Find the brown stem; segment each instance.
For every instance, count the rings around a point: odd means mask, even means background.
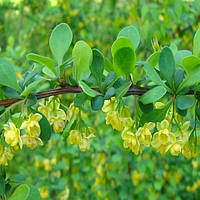
[[[73,93],[80,93],[84,91],[80,88],[82,87],[72,86],[68,85],[70,84],[66,84],[61,88],[53,89],[46,91],[40,92],[35,95],[37,98],[38,99],[47,98],[45,97],[55,96],[60,94]],[[138,95],[140,96],[145,93],[148,89],[146,88],[139,87],[135,85],[131,85],[131,86],[125,96],[134,95]],[[10,99],[0,100],[0,106],[8,107],[9,106],[15,103],[23,100],[24,99],[20,99],[12,98],[14,99]],[[95,90],[99,92],[100,92],[98,88],[92,88]]]

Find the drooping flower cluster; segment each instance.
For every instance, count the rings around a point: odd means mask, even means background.
[[[118,113],[117,107],[117,103],[114,96],[113,98],[112,96],[111,100],[107,100],[104,102],[104,106],[102,107],[102,111],[106,113],[106,124],[111,124],[112,128],[119,131],[123,129],[124,127],[128,127],[132,126],[133,122],[130,111],[127,106],[123,105],[119,110],[119,112]]]
[[[106,114],[106,124],[111,124],[112,128],[119,131],[123,130],[121,136],[123,140],[123,144],[124,148],[128,148],[137,155],[138,153],[143,151],[143,146],[147,147],[151,146],[155,148],[157,152],[164,154],[169,151],[172,155],[177,156],[181,153],[187,158],[189,159],[193,157],[197,157],[198,153],[198,149],[196,145],[194,137],[189,131],[190,121],[183,122],[183,118],[176,113],[174,115],[176,122],[172,128],[173,116],[172,110],[169,111],[163,121],[155,123],[151,122],[145,123],[142,127],[136,128],[136,123],[131,117],[130,112],[126,106],[120,108],[119,113],[117,110],[117,103],[114,97],[111,100],[105,101],[104,105],[102,109]],[[164,104],[158,101],[155,105],[156,109],[160,109],[164,107]]]
[[[0,149],[0,165],[7,165],[9,160],[13,160],[12,159],[19,148],[19,146],[21,150],[24,144],[25,145],[30,148],[32,149],[38,146],[43,144],[40,138],[39,138],[41,130],[40,129],[39,121],[40,121],[42,117],[39,113],[34,113],[36,114],[30,113],[28,120],[25,120],[22,124],[20,128],[17,128],[13,122],[9,122],[6,124],[4,124],[4,130],[2,136],[1,134]]]
[[[60,107],[60,103],[59,99],[54,100],[54,102],[52,98],[49,98],[49,102],[45,106],[42,102],[38,108],[38,111],[42,113],[48,120],[51,125],[53,126],[53,130],[55,133],[59,133],[63,131],[65,127],[65,123],[67,119],[67,117],[64,111]]]
[[[93,137],[94,137],[95,130],[93,128],[89,127],[82,132],[80,130],[76,130],[76,129],[70,131],[68,139],[68,142],[73,145],[78,145],[81,152],[82,150],[83,152],[90,148],[90,146],[89,139]]]

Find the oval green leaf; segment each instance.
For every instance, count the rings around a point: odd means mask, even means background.
[[[138,46],[140,42],[140,35],[138,30],[135,26],[131,25],[129,26],[128,26],[122,29],[119,33],[117,37],[118,38],[123,37],[127,37],[132,43],[134,47],[135,50]]]
[[[92,50],[88,44],[86,42],[82,41],[78,41],[75,45],[72,52],[72,56],[74,57],[73,63],[75,80],[77,81],[81,80],[81,74],[87,69],[88,69],[92,61]]]
[[[167,91],[165,87],[161,86],[156,86],[158,87],[155,87],[148,91],[144,94],[141,96],[140,101],[144,104],[149,104],[154,102],[158,100],[163,97],[166,93]]]
[[[0,85],[2,85],[10,87],[18,91],[21,91],[21,89],[18,84],[17,81],[16,73],[13,66],[9,63],[6,59],[0,58]]]
[[[61,65],[63,60],[64,55],[68,49],[72,41],[72,32],[68,24],[64,23],[60,23],[62,24],[57,25],[53,30],[50,37],[49,41],[49,45],[52,53],[55,57],[58,63],[58,65]]]

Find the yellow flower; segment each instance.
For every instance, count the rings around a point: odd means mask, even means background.
[[[15,123],[10,122],[9,124],[5,124],[4,127],[4,133],[5,141],[12,146],[16,146],[19,141],[19,143],[21,149],[23,144],[20,136],[20,130],[17,128],[16,127],[14,124]]]
[[[160,152],[162,154],[166,153],[172,145],[173,144],[176,142],[176,137],[171,131],[171,126],[167,120],[163,120],[162,122],[157,124],[157,128],[159,131],[154,134],[153,137],[151,145],[156,148],[157,152]]]
[[[45,171],[47,171],[48,172],[52,170],[51,163],[50,165],[50,160],[48,159],[44,159],[43,163],[44,165]]]
[[[143,177],[143,175],[135,170],[131,173],[131,175],[132,181],[135,186],[139,184],[140,181]]]
[[[14,156],[11,151],[9,147],[5,147],[2,154],[0,156],[0,165],[8,165],[8,160],[12,160],[13,156]]]
[[[156,102],[155,105],[156,110],[157,109],[161,109],[164,108],[165,104],[161,102]]]
[[[106,124],[111,124],[113,129],[115,129],[119,131],[123,129],[123,124],[121,120],[118,112],[116,111],[111,111],[107,113],[106,120]]]
[[[179,142],[175,142],[174,145],[173,143],[170,149],[170,153],[173,155],[178,156],[181,152],[182,148],[180,143]]]
[[[28,120],[23,122],[21,126],[21,129],[26,129],[28,135],[31,136],[39,136],[40,134],[40,128],[39,121],[40,121],[42,117],[43,116],[37,113],[35,114],[31,113],[29,116],[29,119]]]
[[[39,189],[40,195],[42,199],[47,199],[49,196],[49,192],[47,188],[45,187],[40,187]]]
[[[137,130],[136,134],[140,140],[140,143],[143,144],[148,147],[148,145],[149,147],[151,142],[152,136],[151,131],[153,131],[155,127],[155,123],[151,122],[147,123],[145,123],[143,127],[141,127]]]
[[[38,137],[36,136],[24,135],[22,136],[23,144],[24,144],[28,147],[32,149],[36,148],[38,145],[43,145],[43,144],[42,140]]]
[[[85,151],[90,148],[90,144],[88,139],[87,138],[83,138],[82,140],[81,138],[81,141],[79,145],[79,147],[80,151],[86,152]]]
[[[69,135],[68,140],[69,143],[74,145],[75,144],[79,144],[77,145],[81,144],[82,136],[80,131],[78,130],[71,130]]]
[[[126,137],[124,138],[124,142],[123,144],[124,148],[130,148],[134,154],[135,152],[136,156],[139,152],[140,150],[142,153],[142,146],[141,146],[137,137],[134,133],[128,131],[127,133],[126,131]]]
[[[67,115],[66,120],[70,121],[74,113],[75,113],[75,115],[76,117],[79,111],[79,109],[73,105],[75,104],[73,103],[72,103],[69,108],[67,112]]]
[[[120,115],[119,113],[120,119],[124,127],[130,127],[132,126],[134,122],[132,118],[131,119],[131,114],[129,108],[127,106],[123,106],[120,110]]]
[[[52,111],[50,107],[48,106],[42,105],[38,107],[38,111],[42,113],[48,120],[50,123],[52,116]]]
[[[53,129],[55,133],[59,133],[63,131],[65,127],[66,114],[65,113],[62,109],[58,109],[55,111],[55,115],[52,119],[53,127]]]
[[[4,154],[0,155],[0,165],[8,165],[8,160],[6,156],[6,154],[2,153]]]
[[[102,108],[102,111],[108,113],[106,112],[114,111],[115,110],[117,106],[117,102],[115,101],[115,97],[112,97],[111,100],[106,100],[105,99],[104,104]]]
[[[189,141],[184,144],[182,149],[182,153],[187,159],[191,159],[192,157],[195,158],[198,156],[198,150],[197,146],[194,145],[196,144],[194,144]]]

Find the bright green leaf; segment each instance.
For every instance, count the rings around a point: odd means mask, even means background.
[[[186,88],[197,84],[200,83],[200,64],[198,67],[194,69],[187,75],[183,81],[179,86],[177,90],[177,93],[181,91],[184,88]]]
[[[92,61],[92,51],[90,47],[86,42],[82,41],[78,41],[75,45],[72,52],[72,56],[74,57],[73,63],[74,65],[74,73],[75,77],[74,77],[76,81],[82,80],[81,79],[81,75],[84,71],[88,69]]]
[[[189,73],[194,69],[200,65],[200,59],[198,57],[191,55],[192,56],[188,56],[184,58],[183,58],[182,62],[182,66],[184,70],[188,73]]]
[[[45,66],[54,73],[55,76],[57,73],[55,69],[55,65],[54,61],[50,58],[39,55],[37,54],[31,53],[27,55],[26,58],[29,59],[30,59],[39,63]]]
[[[131,25],[129,26],[128,26],[122,29],[119,33],[117,37],[118,38],[123,37],[127,37],[132,43],[134,47],[135,50],[138,46],[140,42],[140,35],[138,30],[135,26]]]
[[[127,81],[125,83],[115,90],[115,92],[116,98],[120,99],[121,98],[126,94],[131,85],[131,82]]]
[[[184,58],[192,55],[192,52],[187,50],[180,50],[176,52],[174,56],[176,65],[182,66],[182,61]]]
[[[21,89],[18,84],[17,82],[16,73],[13,66],[9,63],[6,59],[0,58],[0,85],[2,85],[10,87],[17,90],[17,91],[21,91]]]
[[[58,25],[53,29],[53,30],[50,37],[49,41],[49,45],[52,53],[55,57],[58,63],[58,65],[61,65],[63,60],[64,55],[68,49],[72,41],[72,32],[70,28],[67,24],[63,23],[62,23]]]
[[[147,75],[150,79],[152,81],[156,84],[161,86],[165,86],[165,85],[162,81],[159,75],[154,68],[147,63],[145,63],[144,68],[145,71]]]
[[[35,80],[35,81],[28,85],[25,89],[20,95],[20,96],[24,96],[24,97],[28,96],[31,92],[31,91],[35,89],[42,80]]]
[[[81,81],[80,80],[79,84],[82,89],[84,92],[85,93],[89,96],[94,97],[100,94],[100,93],[90,88],[85,82]]]
[[[161,86],[156,86],[158,87],[155,87],[148,91],[144,94],[141,96],[140,100],[143,104],[147,104],[152,103],[158,100],[165,95],[167,91],[165,87]]]
[[[193,41],[193,54],[198,57],[200,57],[200,30],[199,28],[195,34]]]

